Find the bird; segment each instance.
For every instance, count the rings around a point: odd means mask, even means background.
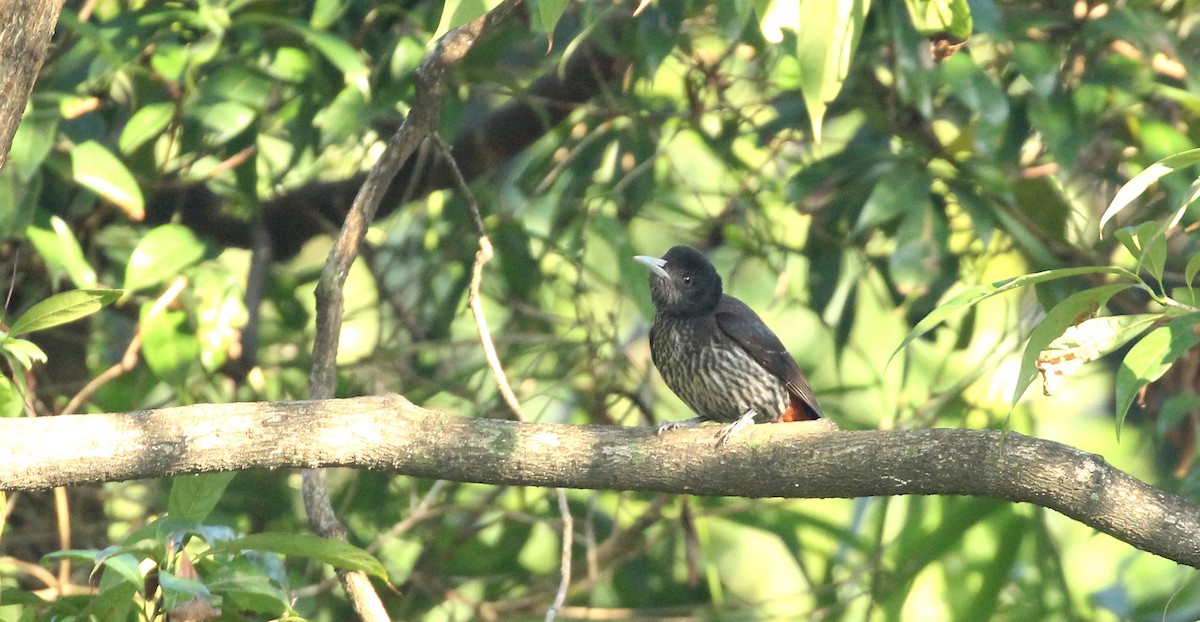
[[[721,278],[707,257],[692,247],[681,245],[672,247],[662,258],[638,255],[633,258],[650,270],[649,283],[655,315],[649,336],[652,359],[669,388],[699,416],[692,419],[660,424],[657,434],[679,427],[693,427],[707,421],[726,423],[718,432],[718,445],[723,445],[740,431],[756,422],[784,422],[819,419],[825,417],[804,374],[776,335],[753,309],[737,298],[724,294]]]

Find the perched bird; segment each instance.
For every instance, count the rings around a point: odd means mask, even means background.
[[[816,419],[824,416],[803,373],[778,338],[747,304],[722,292],[722,280],[711,263],[699,251],[687,246],[674,246],[661,259],[642,255],[634,258],[650,269],[649,285],[656,314],[650,333],[651,357],[669,387],[699,416],[693,419],[659,425],[659,433],[677,427],[691,427],[705,421],[728,423],[717,433],[721,445],[744,427],[756,422],[782,422]]]

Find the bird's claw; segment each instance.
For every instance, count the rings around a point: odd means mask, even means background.
[[[688,428],[697,427],[703,420],[698,417],[681,421],[663,422],[656,427],[656,436],[660,436],[665,432],[673,429],[682,428]]]
[[[716,434],[718,446],[723,446],[735,435],[755,423],[754,419],[757,413],[754,409],[750,409],[735,421],[721,428]]]

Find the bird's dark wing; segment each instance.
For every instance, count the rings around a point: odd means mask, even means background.
[[[716,321],[721,330],[744,348],[763,367],[782,380],[791,394],[802,401],[818,417],[824,416],[807,380],[780,340],[775,334],[748,305],[729,295],[723,295],[715,311]]]

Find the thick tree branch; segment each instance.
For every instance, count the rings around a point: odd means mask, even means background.
[[[951,429],[851,432],[830,431],[819,422],[754,426],[722,449],[714,447],[711,429],[681,430],[656,438],[652,428],[539,424],[464,418],[418,407],[398,395],[312,402],[204,405],[132,413],[0,420],[0,489],[21,490],[212,471],[257,468],[349,466],[423,477],[491,484],[644,491],[754,497],[839,498],[909,494],[986,496],[1048,507],[1148,552],[1194,567],[1200,567],[1200,506],[1156,489],[1109,465],[1103,458],[1061,444],[1013,433]]]
[[[0,168],[4,168],[12,141],[39,71],[46,56],[49,44],[61,7],[61,2],[56,0],[7,0],[0,3],[0,93],[5,94],[0,99]]]

